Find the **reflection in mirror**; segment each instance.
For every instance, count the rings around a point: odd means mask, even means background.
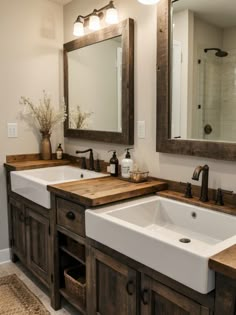
[[[236,20],[236,11],[235,0],[219,0],[215,1],[195,0],[180,0],[173,3],[172,26],[172,71],[171,104],[171,138],[180,139],[195,139],[213,141],[236,142],[236,136]]]
[[[130,19],[126,19],[117,24],[106,27],[98,31],[87,34],[75,40],[64,44],[64,92],[67,114],[67,118],[64,125],[64,135],[67,137],[77,137],[83,139],[113,143],[127,144],[132,145],[134,141],[134,20]]]
[[[68,52],[68,80],[69,92],[68,96],[69,112],[69,124],[70,128],[121,132],[122,127],[121,116],[122,67],[122,46],[121,35],[92,45],[86,46],[76,50]]]

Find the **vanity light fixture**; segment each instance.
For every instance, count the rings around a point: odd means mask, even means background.
[[[93,12],[85,16],[79,15],[76,20],[74,24],[74,29],[73,34],[78,37],[83,36],[85,32],[84,31],[84,27],[88,25],[88,29],[95,31],[100,29],[101,25],[101,19],[102,19],[104,15],[104,11],[106,11],[105,20],[106,24],[117,24],[118,22],[118,13],[112,1],[111,0],[108,4],[103,7],[99,9],[94,9]]]
[[[139,0],[137,1],[145,5],[152,5],[156,4],[161,0]]]

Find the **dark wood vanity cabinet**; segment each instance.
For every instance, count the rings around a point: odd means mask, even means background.
[[[141,283],[141,297],[142,301],[141,306],[141,314],[144,315],[208,315],[212,314],[209,308],[201,305],[190,298],[185,296],[166,286],[159,282],[144,274],[143,273]]]
[[[49,286],[50,279],[49,262],[50,231],[49,215],[48,213],[50,210],[45,209],[37,205],[30,205],[30,203],[20,196],[14,197],[9,197],[9,217],[10,239],[12,261],[14,261],[18,258],[33,272],[35,276],[47,286]]]
[[[112,314],[127,315],[137,315],[138,289],[138,285],[137,272],[133,269],[94,248],[91,248],[89,253],[90,267],[87,274],[88,280],[88,298],[90,302],[87,307],[87,314],[92,315],[108,315]]]
[[[213,310],[214,305],[212,295],[206,296],[204,302],[198,293],[191,297],[191,292],[188,296],[182,293],[185,290],[181,284],[175,285],[175,289],[156,279],[142,271],[142,267],[137,264],[132,269],[129,262],[127,266],[125,260],[126,258],[122,255],[120,260],[110,254],[106,254],[92,245],[88,250],[87,275],[87,298],[89,302],[87,309],[88,315],[156,315],[213,315]],[[179,292],[176,288],[179,287]]]

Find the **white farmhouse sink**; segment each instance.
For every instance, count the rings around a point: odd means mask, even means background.
[[[106,174],[98,173],[92,171],[81,169],[77,167],[69,166],[58,166],[56,167],[51,167],[34,169],[30,170],[16,171],[11,171],[11,189],[15,192],[36,203],[46,208],[50,208],[50,192],[47,191],[47,185],[51,185],[66,182],[85,179],[95,178],[107,176]]]
[[[101,208],[94,210],[86,210],[86,235],[91,238],[116,250],[155,270],[160,272],[181,283],[199,292],[205,294],[214,289],[215,285],[214,272],[208,268],[208,263],[209,257],[236,243],[236,216],[225,214],[199,207],[164,198],[157,196],[141,198],[135,200]]]

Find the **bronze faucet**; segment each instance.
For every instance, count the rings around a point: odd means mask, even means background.
[[[200,166],[196,167],[193,173],[192,179],[195,180],[199,180],[200,173],[202,172],[202,180],[201,189],[200,200],[204,202],[206,202],[209,200],[208,197],[208,182],[209,166],[207,165],[203,165],[205,166]]]
[[[89,157],[89,170],[95,170],[94,165],[93,151],[90,147],[90,149],[80,151],[78,150],[74,153],[78,154],[81,153],[85,153],[90,152]],[[84,168],[86,168],[85,166]]]

